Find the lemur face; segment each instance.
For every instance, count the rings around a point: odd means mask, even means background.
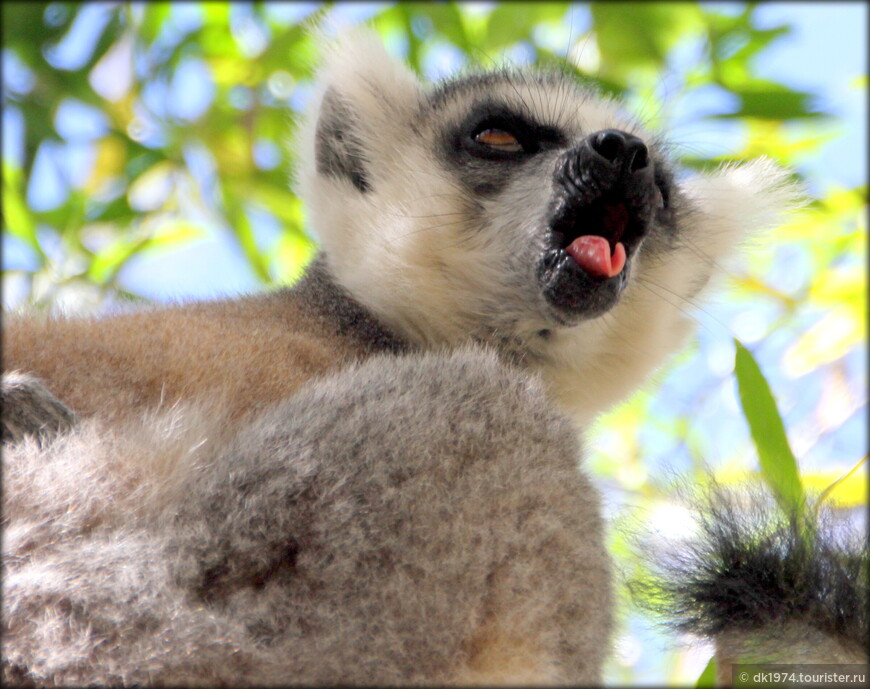
[[[541,368],[558,395],[576,397],[570,406],[592,412],[624,396],[681,343],[692,324],[687,317],[694,299],[746,233],[774,224],[795,199],[784,172],[765,161],[720,170],[677,184],[659,137],[648,133],[612,101],[594,94],[565,73],[503,70],[461,76],[433,86],[423,85],[401,63],[390,58],[374,33],[356,32],[337,40],[321,71],[319,91],[300,137],[298,186],[334,277],[385,323],[424,347],[482,340]]]
[[[630,278],[632,261],[643,243],[663,245],[679,234],[673,207],[673,178],[664,159],[633,124],[621,122],[614,106],[609,113],[604,100],[588,110],[578,106],[594,99],[562,74],[519,78],[515,74],[500,73],[451,82],[439,89],[426,102],[433,120],[452,98],[454,109],[468,112],[460,121],[444,123],[437,134],[441,144],[440,161],[469,197],[489,201],[480,204],[474,221],[483,233],[502,223],[505,214],[517,221],[515,230],[537,255],[523,253],[525,262],[534,266],[536,285],[542,295],[541,314],[557,326],[568,326],[603,314],[616,305]],[[539,192],[529,208],[529,194],[534,189]],[[467,214],[474,217],[476,209],[472,203]]]

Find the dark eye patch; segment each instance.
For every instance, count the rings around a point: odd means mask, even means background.
[[[502,104],[491,102],[485,102],[477,104],[459,126],[452,137],[455,149],[466,153],[476,158],[497,161],[520,160],[546,149],[565,144],[567,138],[555,128],[535,122],[522,114]],[[482,134],[489,130],[506,133],[515,138],[519,148],[492,146],[480,140]]]
[[[478,102],[467,110],[464,116],[442,129],[438,150],[442,161],[462,185],[473,193],[475,197],[490,197],[500,192],[515,176],[525,162],[533,160],[541,152],[566,146],[567,138],[558,129],[533,121],[522,112],[499,101],[487,100]],[[498,147],[474,140],[489,129],[497,130],[515,138],[519,147]]]

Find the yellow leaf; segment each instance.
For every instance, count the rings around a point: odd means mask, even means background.
[[[105,181],[121,174],[125,160],[125,148],[118,138],[113,136],[104,137],[98,144],[96,159],[90,176],[84,188],[85,193],[91,195],[100,191]]]
[[[236,180],[249,175],[253,166],[252,157],[248,136],[241,126],[234,126],[221,133],[219,137],[212,143],[211,149],[215,157],[219,169],[232,170]]]
[[[865,272],[866,268],[861,265],[851,265],[849,266],[837,267],[826,270],[817,275],[808,292],[809,301],[821,306],[835,306],[839,305],[851,307],[857,312],[852,315],[863,320],[867,285]]]
[[[278,241],[275,258],[279,280],[283,282],[295,282],[302,274],[305,268],[314,255],[315,245],[313,241],[299,233],[285,233]]]
[[[857,344],[865,339],[863,323],[854,317],[853,311],[845,305],[837,308],[826,314],[794,343],[786,351],[783,361],[786,373],[793,377],[798,377],[814,370],[820,366],[837,360],[844,356]]]
[[[844,476],[832,471],[806,473],[802,477],[804,483],[812,492],[822,494],[825,499],[830,499],[832,503],[838,507],[848,508],[866,505],[868,500],[867,470],[860,465],[866,462],[866,456],[855,468]],[[827,495],[823,492],[830,490]]]
[[[37,246],[35,223],[28,209],[23,192],[23,180],[20,168],[7,162],[3,163],[4,180],[2,196],[3,208],[2,216],[3,220],[3,230],[26,241],[32,246]]]
[[[243,81],[247,70],[247,65],[243,62],[237,59],[218,57],[213,57],[208,60],[215,83],[220,84],[237,84]]]
[[[149,242],[149,246],[164,248],[169,246],[187,242],[203,237],[207,234],[203,228],[195,224],[188,221],[173,217],[157,225],[154,230]]]

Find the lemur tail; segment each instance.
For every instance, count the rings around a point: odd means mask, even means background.
[[[672,630],[710,639],[715,644],[719,684],[731,684],[731,665],[763,663],[866,664],[868,660],[868,576],[870,572],[867,535],[818,500],[803,510],[783,510],[762,487],[728,489],[715,484],[703,496],[692,500],[698,527],[695,536],[676,545],[644,549],[649,575],[631,583],[632,592],[641,606],[661,616]]]

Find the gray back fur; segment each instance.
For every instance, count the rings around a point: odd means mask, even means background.
[[[266,413],[222,450],[200,456],[181,482],[177,497],[139,519],[88,527],[63,529],[48,517],[35,524],[18,508],[3,597],[8,679],[15,679],[16,667],[28,666],[32,680],[49,683],[190,683],[277,684],[300,683],[436,683],[452,680],[470,658],[469,638],[487,621],[536,642],[541,656],[551,658],[555,681],[597,682],[610,633],[610,583],[596,493],[578,467],[579,448],[569,422],[552,411],[536,378],[501,364],[492,353],[462,349],[456,353],[377,357],[309,387]],[[27,445],[15,449],[9,466],[26,461]],[[109,510],[108,504],[89,504],[92,511]],[[49,456],[42,470],[52,471]]]

